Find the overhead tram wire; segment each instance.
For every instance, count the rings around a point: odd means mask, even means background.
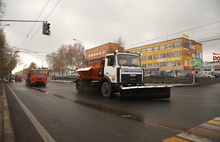
[[[47,0],[44,4],[42,9],[38,16],[37,21],[38,21],[40,17],[44,11],[48,4],[50,0]],[[21,47],[23,47],[28,38],[31,33],[37,22],[36,22],[35,22],[32,27],[31,29],[27,35],[27,36]]]
[[[196,40],[198,43],[209,42],[209,41],[220,40],[220,35],[215,36],[201,39],[200,40]]]
[[[144,41],[127,46],[132,48],[132,46],[144,43],[158,39],[163,38],[165,37],[174,35],[186,32],[197,29],[201,28],[215,24],[220,23],[220,20],[212,23],[211,23],[200,26],[185,30],[174,33],[168,35],[155,38]]]
[[[55,9],[60,2],[62,0],[59,0],[55,5],[54,3],[54,7],[50,8],[53,9],[51,11],[45,19],[45,21],[46,21]],[[41,29],[42,25],[40,26],[39,27],[33,35],[29,42],[26,46],[26,48],[27,48],[31,41],[35,36],[40,29]]]

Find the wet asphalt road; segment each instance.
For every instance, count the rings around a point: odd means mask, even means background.
[[[108,142],[127,141],[139,141],[137,142],[148,141],[155,142],[160,141],[184,132],[201,124],[220,116],[220,84],[216,84],[204,86],[182,87],[175,87],[171,89],[171,99],[158,99],[154,100],[144,99],[119,99],[117,95],[109,99],[103,97],[96,92],[90,92],[89,94],[81,95],[76,92],[74,83],[63,83],[49,82],[47,87],[35,87],[31,88],[25,86],[24,82],[19,82],[17,83],[8,83],[6,87],[6,92],[8,99],[9,107],[16,138],[16,141],[22,142],[31,141],[44,141],[42,134],[37,129],[30,120],[16,98],[16,95],[33,115],[49,136],[55,141],[71,142],[76,141],[84,142],[85,141],[104,141]],[[9,90],[10,87],[14,93]]]

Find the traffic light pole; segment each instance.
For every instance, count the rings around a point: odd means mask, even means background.
[[[14,22],[46,22],[48,21],[43,21],[29,20],[0,20],[1,21]]]
[[[1,21],[14,22],[43,22],[43,29],[42,33],[45,35],[49,35],[49,37],[51,33],[50,28],[50,23],[47,22],[49,21],[44,21],[30,20],[0,20],[1,23]]]

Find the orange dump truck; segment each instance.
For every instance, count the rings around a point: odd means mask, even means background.
[[[49,73],[47,69],[33,69],[29,71],[27,75],[26,84],[28,86],[32,86],[37,85],[46,86],[47,84],[48,73]]]
[[[22,76],[18,75],[15,76],[15,81],[18,82],[22,82],[23,78]]]
[[[76,89],[78,93],[82,94],[95,89],[101,92],[104,97],[111,97],[115,93],[119,93],[120,97],[128,97],[135,96],[155,98],[170,98],[170,90],[172,86],[167,86],[163,85],[159,86],[145,86],[143,82],[143,70],[141,66],[140,56],[136,54],[128,53],[120,53],[117,52],[113,53],[107,54],[104,60],[100,61],[98,65],[94,66],[85,67],[77,68],[78,78],[75,82],[76,82]]]

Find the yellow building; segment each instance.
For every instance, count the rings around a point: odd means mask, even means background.
[[[196,42],[192,40],[182,37],[183,38],[178,38],[174,39],[146,45],[141,46],[130,49],[130,52],[135,53],[142,53],[142,64],[146,71],[158,70],[159,71],[171,72],[172,75],[175,76],[175,74],[182,75],[186,75],[184,74],[190,73],[193,67],[191,65],[192,60],[196,61],[196,64],[194,68],[197,70],[201,70],[202,68],[202,44]]]

